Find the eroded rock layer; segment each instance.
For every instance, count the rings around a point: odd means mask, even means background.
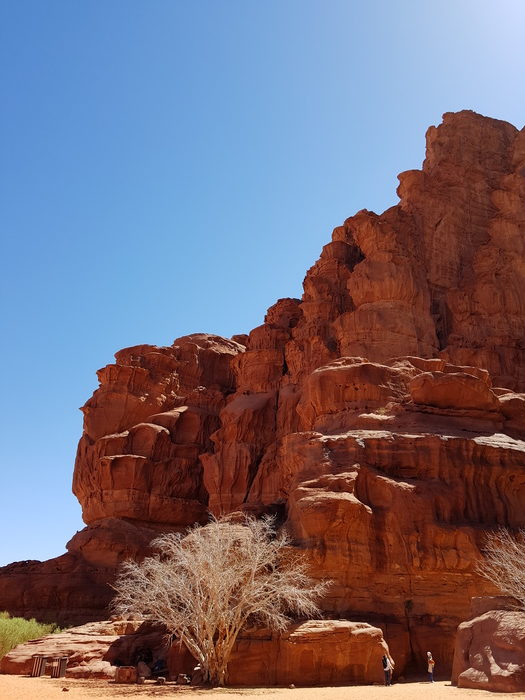
[[[442,125],[428,129],[424,167],[400,175],[399,204],[379,215],[363,210],[338,227],[305,279],[303,299],[281,299],[268,310],[264,323],[248,335],[226,339],[201,333],[176,340],[171,347],[138,346],[117,352],[115,363],[99,371],[100,386],[84,408],[85,423],[76,461],[73,489],[82,505],[87,528],[72,539],[66,556],[52,562],[10,565],[0,572],[0,608],[77,622],[104,617],[111,590],[105,586],[124,556],[143,554],[155,533],[205,521],[208,513],[220,514],[242,509],[256,514],[274,513],[308,555],[314,576],[334,581],[323,606],[328,617],[367,621],[383,629],[400,671],[432,650],[443,671],[451,666],[455,627],[469,615],[471,596],[495,592],[474,573],[485,530],[498,526],[525,527],[525,215],[525,130],[469,112],[445,114]]]

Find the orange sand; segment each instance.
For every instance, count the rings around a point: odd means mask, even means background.
[[[479,690],[459,689],[451,686],[449,682],[437,682],[432,685],[422,682],[400,683],[387,688],[382,686],[357,686],[289,689],[285,688],[226,689],[201,690],[181,687],[171,684],[164,686],[158,686],[152,681],[142,686],[134,685],[117,685],[111,682],[100,680],[81,680],[38,678],[29,678],[24,676],[0,675],[0,700],[95,700],[109,698],[116,700],[135,698],[140,699],[178,697],[182,700],[210,700],[215,697],[219,700],[245,700],[260,699],[267,696],[275,700],[349,700],[384,700],[385,696],[392,700],[421,700],[423,695],[424,700],[480,700],[491,697],[495,699],[524,697],[522,693],[507,694],[503,693],[495,694]]]

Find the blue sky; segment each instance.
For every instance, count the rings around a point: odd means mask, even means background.
[[[43,559],[61,554],[68,539],[81,527],[80,507],[71,493],[73,461],[82,423],[79,408],[97,386],[95,370],[112,361],[115,350],[139,343],[169,344],[178,336],[203,330],[229,336],[259,326],[267,308],[279,297],[300,295],[303,276],[330,238],[332,228],[363,207],[381,211],[396,202],[397,173],[422,164],[425,128],[440,121],[443,112],[467,108],[523,126],[525,122],[525,3],[521,0],[362,1],[144,0],[1,0],[0,5],[0,140],[2,376],[0,461],[2,490],[0,564],[28,558]]]

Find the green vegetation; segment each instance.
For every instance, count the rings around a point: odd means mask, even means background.
[[[0,658],[17,645],[32,639],[36,639],[52,633],[62,631],[55,623],[45,624],[40,623],[33,619],[28,620],[23,618],[15,617],[11,618],[8,612],[0,612]]]
[[[373,412],[379,415],[387,415],[389,414],[389,410],[387,406],[383,406],[376,408]]]

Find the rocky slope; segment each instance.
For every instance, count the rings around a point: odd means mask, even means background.
[[[209,510],[216,514],[239,510],[275,513],[309,555],[314,575],[334,580],[324,606],[328,617],[367,621],[382,628],[400,670],[431,648],[442,670],[450,668],[456,624],[469,615],[471,596],[493,592],[474,572],[485,529],[500,525],[525,527],[525,320],[525,130],[467,111],[445,114],[441,126],[428,129],[426,158],[421,169],[400,174],[399,204],[379,215],[363,210],[338,227],[305,278],[303,299],[281,299],[268,310],[264,323],[247,335],[228,339],[202,334],[177,339],[171,347],[139,346],[117,352],[116,363],[98,371],[100,386],[84,407],[84,433],[79,444],[73,486],[88,526],[68,543],[68,553],[56,560],[13,564],[0,570],[0,609],[74,622],[105,618],[110,589],[106,585],[122,557],[143,554],[155,533],[205,520]]]

